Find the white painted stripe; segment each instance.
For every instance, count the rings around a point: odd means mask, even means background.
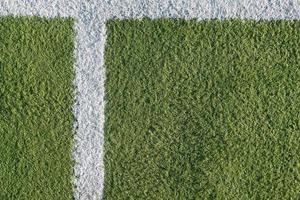
[[[75,139],[74,157],[76,161],[75,170],[75,189],[74,193],[75,199],[101,199],[103,189],[104,179],[103,149],[104,137],[104,85],[105,73],[103,64],[105,38],[105,25],[103,20],[99,19],[99,16],[95,15],[95,8],[85,2],[81,7],[77,20],[76,27],[76,66],[75,64],[76,76],[75,83],[77,87],[75,114],[77,121],[77,129]]]
[[[300,19],[300,0],[121,0],[12,0],[0,0],[0,15],[23,15],[50,17],[54,17],[58,16],[65,17],[73,16],[76,20],[75,31],[76,29],[75,52],[75,81],[76,91],[74,109],[76,121],[74,126],[75,130],[75,142],[73,155],[75,160],[75,182],[74,195],[76,200],[101,199],[103,194],[104,174],[103,152],[104,134],[104,83],[105,79],[104,56],[104,50],[106,35],[105,23],[108,19],[115,18],[140,18],[144,17],[155,18],[167,17],[188,19],[195,18],[199,20],[217,18],[221,19],[228,18],[235,18],[259,20],[264,19],[268,20],[273,19]]]

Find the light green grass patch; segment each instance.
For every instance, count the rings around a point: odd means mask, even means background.
[[[72,180],[73,162],[71,158],[72,144],[72,128],[73,122],[72,107],[73,91],[72,87],[73,77],[73,20],[60,18],[48,19],[33,17],[0,17],[0,156],[0,199],[37,200],[72,199]]]
[[[300,21],[269,21],[213,20],[200,22],[168,19],[144,20],[110,20],[107,25],[107,39],[105,61],[107,77],[106,81],[105,142],[105,199],[275,199],[298,199],[300,192],[299,170],[300,152]]]

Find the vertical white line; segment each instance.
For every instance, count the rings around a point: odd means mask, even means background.
[[[74,196],[76,200],[94,200],[102,198],[104,179],[103,146],[104,144],[104,85],[105,77],[104,60],[105,28],[105,18],[99,18],[96,14],[95,7],[90,3],[85,2],[81,4],[75,28],[76,32],[76,46],[75,55],[76,59],[75,68],[75,77],[76,93],[74,109],[76,120],[76,129],[74,149],[73,155],[76,163],[74,168],[75,178],[75,185]]]

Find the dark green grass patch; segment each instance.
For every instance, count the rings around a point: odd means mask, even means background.
[[[72,142],[72,100],[73,92],[72,88],[73,74],[73,19],[45,19],[34,17],[1,17],[0,22],[0,199],[7,200],[39,200],[72,199],[72,169],[73,163],[71,158]]]
[[[105,162],[105,199],[112,199],[282,199],[298,199],[300,192],[300,46],[300,21],[262,21],[258,22],[234,20],[190,21],[165,19],[155,20],[114,20],[108,22],[107,41],[105,59],[107,76],[106,85]]]

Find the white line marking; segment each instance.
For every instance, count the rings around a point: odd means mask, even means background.
[[[190,19],[195,18],[199,20],[217,18],[221,19],[230,18],[252,19],[257,20],[264,19],[268,20],[273,19],[300,19],[300,0],[240,0],[236,1],[232,0],[124,0],[121,1],[117,0],[0,0],[0,15],[4,16],[9,15],[35,16],[50,17],[74,17],[76,20],[75,28],[76,32],[75,49],[75,82],[76,90],[74,110],[76,121],[74,126],[76,131],[75,136],[75,142],[73,155],[76,163],[74,168],[75,180],[74,196],[76,200],[101,199],[103,195],[104,173],[103,153],[104,135],[104,83],[105,79],[104,56],[104,49],[106,37],[106,31],[105,24],[108,19],[117,18],[140,18],[144,17],[157,18],[166,17]]]

